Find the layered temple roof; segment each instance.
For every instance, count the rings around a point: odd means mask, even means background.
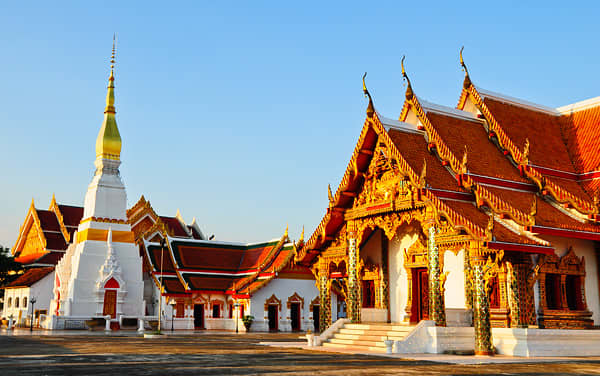
[[[173,296],[181,294],[188,295],[195,293],[215,293],[234,294],[239,297],[248,296],[267,283],[280,272],[287,273],[297,278],[312,278],[312,274],[308,268],[293,265],[294,245],[288,242],[287,231],[281,238],[262,243],[248,244],[207,240],[194,219],[191,224],[186,224],[178,211],[175,217],[167,217],[158,215],[144,196],[127,212],[128,217],[140,248],[140,252],[144,257],[144,270],[152,274],[156,284],[160,285],[161,275],[166,295]],[[168,238],[163,247],[160,242]]]
[[[335,239],[361,192],[371,163],[377,163],[377,148],[385,147],[385,155],[404,175],[405,184],[415,187],[421,202],[429,202],[457,229],[484,243],[488,248],[516,252],[551,253],[554,247],[543,235],[554,235],[581,239],[600,240],[599,209],[600,175],[600,98],[554,109],[483,90],[473,85],[465,66],[466,76],[457,108],[451,108],[427,102],[416,96],[407,75],[403,72],[408,84],[405,101],[398,120],[385,118],[375,110],[370,94],[364,89],[369,101],[366,120],[353,154],[336,192],[331,198],[325,215],[308,241],[298,252],[297,261],[308,266]],[[380,210],[374,207],[366,210]]]
[[[247,297],[281,273],[296,274],[313,278],[309,268],[293,266],[293,258],[295,254],[294,245],[288,242],[287,232],[281,238],[267,242],[254,244],[231,243],[227,242],[173,238],[166,235],[167,241],[164,246],[159,243],[144,241],[140,246],[150,264],[150,271],[158,285],[162,275],[166,295],[175,296],[182,294],[205,293],[220,293],[233,295],[237,297]]]
[[[83,208],[74,206],[64,205],[58,204],[53,194],[51,203],[48,210],[37,209],[33,201],[32,202],[23,225],[21,226],[16,243],[12,250],[13,255],[16,261],[29,266],[45,266],[56,265],[66,250],[71,241],[79,223],[83,215]]]

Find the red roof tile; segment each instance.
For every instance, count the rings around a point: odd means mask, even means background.
[[[562,136],[560,117],[528,109],[489,98],[485,98],[484,102],[494,117],[511,140],[523,150],[526,138],[530,141],[529,159],[532,164],[568,172],[575,172]]]
[[[76,227],[78,226],[83,216],[84,211],[83,207],[72,206],[66,205],[58,205],[60,212],[63,217],[63,222],[65,226]]]
[[[44,231],[57,231],[57,232],[61,231],[60,225],[57,218],[55,213],[51,211],[45,210],[36,209],[38,217],[40,220],[41,226]]]
[[[489,140],[486,132],[481,123],[435,113],[429,112],[427,116],[433,126],[437,131],[444,142],[455,156],[460,159],[463,155],[465,150],[465,145],[467,148],[467,166],[470,173],[520,182],[528,183],[528,180],[520,176],[519,172],[491,141]]]
[[[4,287],[29,287],[36,283],[49,274],[54,271],[54,267],[43,267],[39,268],[35,268],[29,269],[22,275],[14,281]]]
[[[400,152],[412,169],[418,173],[422,170],[424,159],[427,163],[426,178],[427,185],[434,188],[455,191],[467,192],[459,186],[458,183],[449,172],[446,168],[442,166],[436,156],[432,154],[427,150],[427,146],[423,135],[409,132],[403,132],[392,128],[387,132],[396,147]]]
[[[563,133],[565,137],[567,146],[575,167],[578,172],[586,172],[600,170],[600,139],[599,135],[600,123],[600,105],[594,107],[575,112],[562,116]]]
[[[172,232],[172,236],[177,237],[184,237],[189,238],[190,236],[189,235],[182,226],[181,222],[176,218],[174,217],[170,217],[160,216],[159,218],[166,224],[171,231]]]
[[[56,265],[64,255],[66,253],[62,252],[49,252],[43,256],[33,261],[32,264],[41,264]]]
[[[66,242],[62,233],[60,232],[50,232],[44,231],[44,235],[47,241],[46,250],[66,250],[68,246]]]

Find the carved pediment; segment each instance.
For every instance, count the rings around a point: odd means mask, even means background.
[[[370,164],[365,176],[365,181],[362,189],[354,203],[355,208],[361,206],[378,202],[396,200],[397,198],[410,193],[408,179],[400,169],[398,163],[395,159],[391,158],[391,154],[384,143],[380,142],[375,150]]]

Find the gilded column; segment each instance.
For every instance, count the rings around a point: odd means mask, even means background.
[[[391,322],[391,313],[389,309],[390,294],[389,293],[389,264],[388,260],[389,256],[389,242],[385,234],[382,232],[382,251],[381,284],[381,308],[387,310],[387,322]]]
[[[471,259],[474,287],[473,315],[475,338],[475,355],[492,355],[493,351],[490,320],[489,299],[485,286],[485,282],[484,278],[486,258],[481,252],[471,251]]]
[[[347,238],[348,246],[348,291],[347,295],[348,299],[347,305],[348,313],[348,318],[354,323],[358,323],[361,321],[360,312],[360,295],[358,269],[358,251],[357,247],[355,225],[349,221],[348,226]]]
[[[327,329],[331,324],[331,298],[330,287],[331,285],[329,281],[328,271],[327,269],[323,270],[320,269],[318,274],[319,278],[320,305],[319,314],[319,329],[321,333]]]
[[[440,274],[441,276],[439,257],[439,251],[435,241],[436,228],[434,224],[430,224],[428,231],[429,232],[428,243],[428,261],[429,283],[429,317],[436,322],[436,326],[446,326],[446,322],[444,298],[441,287]]]
[[[527,327],[526,315],[522,311],[522,300],[520,294],[520,288],[518,264],[514,265],[510,262],[507,262],[508,280],[508,294],[510,313],[510,326],[513,327],[521,327],[519,328]],[[526,283],[526,281],[522,281],[521,283]]]

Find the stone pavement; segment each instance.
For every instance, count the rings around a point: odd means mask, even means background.
[[[523,363],[511,364],[494,363],[485,365],[460,363],[450,356],[410,355],[408,360],[404,355],[384,356],[320,351],[291,347],[304,345],[297,344],[299,334],[269,333],[217,333],[209,331],[183,333],[179,332],[156,339],[145,339],[134,332],[116,332],[106,336],[103,332],[70,331],[66,334],[53,332],[49,333],[34,331],[33,336],[27,331],[18,330],[14,334],[0,333],[0,375],[128,375],[258,375],[267,374],[280,375],[396,375],[501,374],[519,375],[526,374],[553,375],[600,374],[600,359],[584,358],[555,359],[550,363],[543,363],[541,359],[527,360]],[[268,342],[270,346],[259,345]],[[476,357],[455,357],[464,359]]]

